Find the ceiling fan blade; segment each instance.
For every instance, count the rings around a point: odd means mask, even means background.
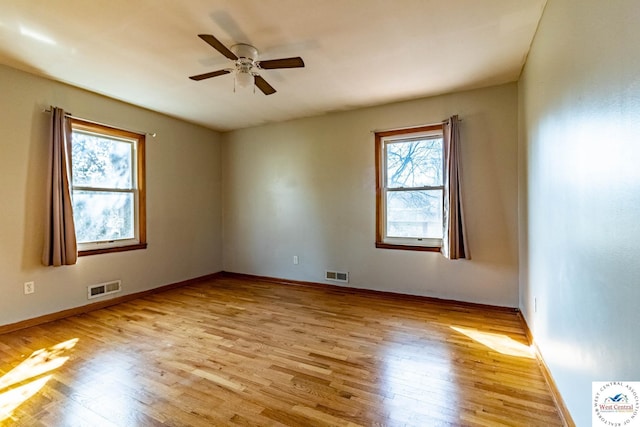
[[[219,70],[212,72],[192,76],[188,77],[193,80],[198,81],[218,76],[230,73],[230,71],[228,70],[222,69],[224,70]]]
[[[254,79],[255,83],[255,84],[265,95],[269,95],[274,93],[277,91],[259,75],[255,75]]]
[[[305,65],[301,57],[290,57],[292,58],[273,59],[275,60],[258,61],[257,64],[259,68],[266,69],[274,69],[293,68],[297,68],[304,67]]]
[[[234,61],[238,60],[238,57],[223,44],[212,35],[206,34],[199,34],[198,36],[207,43],[217,50],[226,57]]]

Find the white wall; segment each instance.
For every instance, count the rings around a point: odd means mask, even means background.
[[[591,381],[640,380],[640,217],[640,26],[640,6],[636,0],[549,0],[519,85],[519,99],[521,115],[521,228],[520,305],[541,351],[577,424],[591,425]],[[535,297],[538,303],[537,312],[533,309]]]
[[[0,65],[0,128],[2,132],[0,139],[0,307],[0,325],[7,324],[87,304],[86,285],[122,278],[123,294],[132,293],[220,271],[222,267],[221,242],[220,136],[216,132],[94,94],[6,67]],[[56,268],[40,266],[43,237],[44,205],[48,151],[47,144],[50,116],[41,111],[51,105],[60,106],[78,116],[127,128],[157,132],[157,138],[147,138],[147,225],[148,249],[119,253],[81,257],[77,265]],[[36,293],[24,296],[22,287],[24,281],[35,281]]]
[[[323,283],[325,269],[349,271],[352,277],[349,286],[515,307],[518,301],[517,245],[517,87],[515,83],[491,88],[256,127],[223,134],[224,242],[224,270],[228,271]],[[448,261],[439,253],[375,249],[375,177],[373,129],[383,129],[438,122],[456,112],[462,119],[464,196],[472,260]],[[294,265],[291,258],[299,255],[300,265]]]

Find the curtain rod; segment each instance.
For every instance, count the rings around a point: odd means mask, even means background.
[[[102,126],[110,127],[134,133],[148,135],[154,138],[158,135],[154,132],[148,132],[124,128],[88,119],[75,116],[70,113],[65,113],[65,116],[72,119],[81,120],[90,123]],[[48,109],[44,109],[42,112],[51,113],[53,106]]]
[[[391,128],[383,129],[376,129],[369,131],[372,133],[386,132],[390,131],[401,130],[416,128],[423,127],[440,125],[445,123],[450,119],[448,118],[446,119],[441,121],[441,122],[422,124],[408,126]],[[464,121],[462,119],[458,119],[459,123],[460,122]]]

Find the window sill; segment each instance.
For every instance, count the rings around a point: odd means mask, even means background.
[[[403,250],[416,251],[437,252],[441,252],[441,247],[437,246],[424,246],[408,245],[392,244],[380,242],[376,242],[376,248],[387,249]]]
[[[147,247],[147,243],[136,244],[132,245],[103,248],[86,250],[82,250],[78,251],[78,257],[87,256],[100,254],[120,252],[135,250],[144,249],[148,248]]]

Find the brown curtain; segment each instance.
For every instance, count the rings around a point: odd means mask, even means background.
[[[70,184],[71,136],[71,125],[65,116],[65,112],[59,108],[52,107],[51,116],[51,126],[47,193],[45,227],[45,238],[42,263],[49,266],[74,265],[77,260],[77,247],[73,217]]]
[[[444,175],[445,179],[444,188],[444,227],[442,253],[445,257],[451,259],[470,258],[465,229],[462,199],[460,160],[460,137],[458,116],[454,115],[448,120],[444,122],[444,142],[445,168]]]

